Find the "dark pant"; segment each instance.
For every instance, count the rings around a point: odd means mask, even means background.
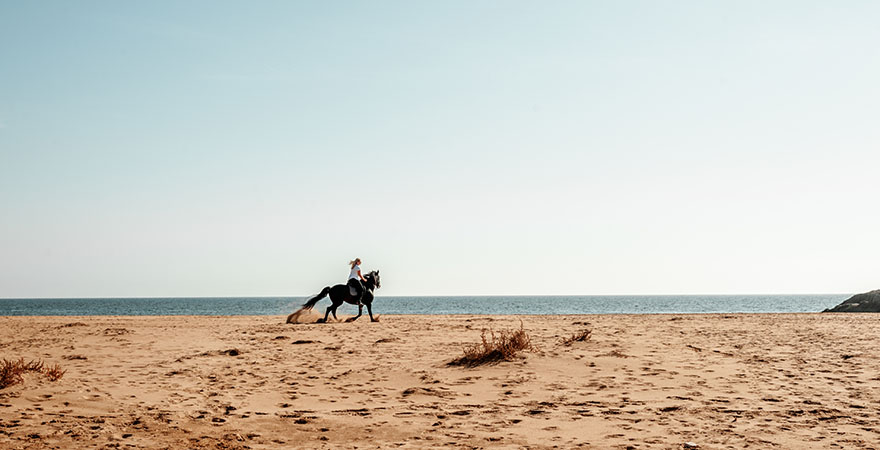
[[[359,302],[361,298],[362,298],[364,287],[361,281],[357,279],[353,278],[351,278],[350,280],[349,278],[347,285],[352,287],[356,290],[357,294],[357,298]]]

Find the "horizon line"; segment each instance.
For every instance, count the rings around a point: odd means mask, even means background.
[[[452,295],[432,294],[410,295],[389,295],[380,297],[387,298],[414,297],[445,297],[449,298],[462,297],[634,297],[645,296],[650,297],[687,296],[788,296],[807,295],[811,296],[830,295],[856,295],[848,292],[824,293],[817,293],[682,293],[660,294],[458,294]],[[314,296],[316,294],[307,294],[305,295],[253,295],[249,296],[235,295],[207,296],[134,296],[66,297],[0,297],[0,301],[5,300],[43,300],[104,299],[164,299],[175,298],[179,299],[240,298],[280,298],[289,297],[293,298]]]

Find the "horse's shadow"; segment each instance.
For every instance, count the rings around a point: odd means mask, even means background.
[[[353,322],[358,319],[358,316],[353,316],[340,321],[338,320],[331,321],[327,319],[323,318],[319,318],[313,323],[348,323]],[[380,316],[376,315],[370,318],[372,322],[380,322]]]

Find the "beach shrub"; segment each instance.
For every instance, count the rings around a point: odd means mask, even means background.
[[[48,366],[43,369],[43,372],[49,381],[56,381],[62,378],[66,371],[61,369],[60,365],[56,364],[52,366]]]
[[[575,342],[581,342],[586,341],[590,339],[592,333],[592,329],[585,329],[581,331],[574,333],[570,337],[566,337],[562,339],[561,344],[567,346],[571,346]]]
[[[470,367],[512,360],[522,351],[533,349],[529,335],[525,331],[521,322],[519,330],[503,330],[497,333],[493,330],[482,330],[481,335],[481,342],[464,346],[462,356],[449,362],[448,365]]]
[[[27,372],[41,373],[51,381],[56,381],[62,377],[66,371],[62,370],[59,365],[47,366],[40,360],[34,360],[27,362],[22,358],[15,360],[8,360],[4,358],[0,363],[0,389],[2,389],[23,382],[23,374]]]

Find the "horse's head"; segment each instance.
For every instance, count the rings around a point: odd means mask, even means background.
[[[372,271],[367,274],[364,278],[371,284],[375,286],[376,288],[380,288],[381,286],[380,278],[378,269],[377,271]]]

